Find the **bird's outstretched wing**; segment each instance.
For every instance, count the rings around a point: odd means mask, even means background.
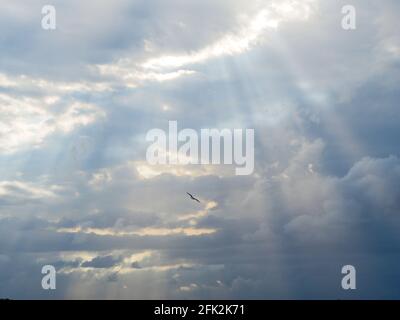
[[[199,203],[201,202],[191,194],[187,192],[186,192],[190,197],[191,199],[198,202]]]

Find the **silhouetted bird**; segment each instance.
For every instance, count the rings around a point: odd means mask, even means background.
[[[187,192],[186,192],[190,197],[191,199],[198,202],[199,203],[201,202],[191,194]]]

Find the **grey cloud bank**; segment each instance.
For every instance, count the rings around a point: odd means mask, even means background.
[[[2,1],[0,8],[0,162],[0,297],[53,299],[90,298],[110,299],[143,298],[377,298],[400,299],[399,271],[400,153],[399,81],[400,41],[398,26],[400,3],[388,0],[378,2],[352,1],[357,10],[357,30],[341,30],[341,8],[347,1],[195,1],[185,4],[181,1],[120,1],[53,1],[57,11],[57,30],[49,32],[40,28],[41,1]],[[225,166],[149,166],[146,160],[146,132],[154,128],[167,128],[169,120],[177,120],[181,128],[255,128],[255,167],[252,176],[236,176]],[[57,268],[57,290],[50,292],[41,289],[41,266],[51,264]],[[357,291],[341,290],[341,267],[348,264],[357,267]],[[201,205],[186,199],[188,189],[201,198]]]

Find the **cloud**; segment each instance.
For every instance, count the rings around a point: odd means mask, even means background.
[[[217,231],[215,229],[195,228],[191,227],[183,228],[143,228],[138,230],[130,231],[115,230],[111,229],[87,228],[76,227],[74,228],[62,228],[57,230],[58,232],[67,233],[82,233],[93,234],[101,236],[103,235],[118,236],[136,235],[143,236],[165,236],[177,234],[183,234],[189,236],[196,236],[206,234],[211,234]]]
[[[175,68],[190,64],[200,63],[209,59],[227,55],[235,55],[240,54],[249,50],[256,45],[259,38],[270,29],[275,30],[281,22],[289,21],[293,19],[307,19],[312,11],[313,1],[284,1],[279,3],[275,2],[267,4],[265,8],[261,8],[257,14],[251,17],[245,17],[249,22],[234,33],[229,33],[223,36],[214,43],[196,52],[187,55],[173,56],[165,56],[148,60],[142,65],[146,69]]]
[[[262,8],[253,16],[242,17],[241,26],[234,32],[230,32],[224,35],[213,43],[208,45],[203,48],[188,54],[172,55],[166,55],[149,59],[140,64],[131,59],[127,58],[121,59],[115,63],[98,66],[100,73],[104,75],[111,75],[115,77],[121,77],[125,82],[128,81],[130,86],[135,86],[135,81],[146,80],[150,80],[163,81],[177,78],[183,75],[188,75],[196,73],[192,70],[179,69],[185,66],[202,63],[210,59],[231,55],[237,55],[249,50],[256,45],[268,30],[275,30],[281,22],[289,21],[295,19],[305,20],[308,19],[315,4],[313,0],[309,0],[305,2],[295,1],[290,0],[278,3],[274,1]],[[161,71],[166,69],[175,71]]]
[[[396,281],[398,277],[400,174],[398,92],[399,69],[398,2],[389,0],[378,3],[354,2],[357,10],[357,30],[349,32],[340,29],[341,7],[346,1],[192,1],[184,5],[179,1],[100,1],[92,3],[74,0],[54,3],[59,13],[57,32],[51,33],[40,29],[40,0],[22,4],[3,0],[0,21],[2,29],[0,72],[0,276],[0,296],[13,298],[186,299],[278,298],[291,299],[398,298],[400,294]],[[150,166],[146,161],[146,133],[153,128],[167,128],[169,120],[176,120],[181,128],[255,128],[255,170],[252,176],[236,176],[230,166]],[[351,294],[340,289],[341,267],[347,263],[357,266],[359,290]],[[57,291],[50,293],[40,289],[41,266],[52,263],[57,269]],[[188,199],[186,191],[200,198],[201,204]]]
[[[109,268],[115,266],[118,262],[119,261],[118,258],[111,256],[98,256],[100,257],[96,257],[89,261],[84,262],[81,266],[84,268],[88,267],[91,268]]]
[[[49,135],[59,132],[62,133],[68,133],[80,126],[86,126],[105,116],[105,113],[93,105],[80,103],[76,102],[66,107],[64,111],[59,113],[55,113],[52,108],[59,99],[58,97],[46,97],[42,99],[28,98],[30,97],[16,98],[4,94],[0,94],[0,112],[2,116],[0,122],[0,152],[5,153],[13,153],[29,147],[39,147]]]

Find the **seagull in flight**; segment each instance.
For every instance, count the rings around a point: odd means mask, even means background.
[[[198,202],[199,203],[201,202],[191,194],[187,192],[186,192],[190,197],[191,199]]]

